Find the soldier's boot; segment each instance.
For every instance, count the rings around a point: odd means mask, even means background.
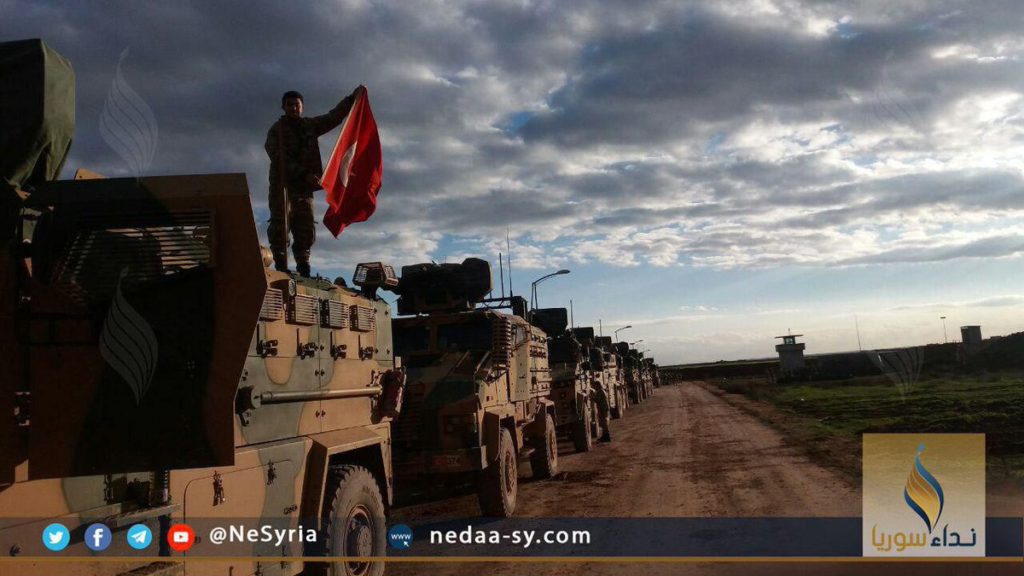
[[[610,443],[612,440],[610,434],[610,432],[606,429],[603,434],[598,440],[599,442],[604,443]]]
[[[299,275],[303,277],[309,278],[311,275],[311,270],[309,262],[298,262],[296,265],[296,270]]]
[[[286,252],[274,252],[273,255],[274,262],[274,266],[275,270],[283,272],[290,273],[290,271],[288,268],[288,260]]]

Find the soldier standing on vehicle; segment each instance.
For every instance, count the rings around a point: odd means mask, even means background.
[[[303,118],[303,96],[297,91],[288,91],[282,97],[281,106],[285,114],[278,119],[268,132],[265,149],[270,159],[269,182],[269,201],[270,219],[267,232],[276,270],[288,272],[288,258],[287,253],[289,228],[293,239],[292,248],[296,263],[296,270],[301,276],[310,277],[310,251],[315,239],[315,224],[313,214],[313,193],[321,188],[320,178],[323,168],[317,138],[337,127],[348,114],[359,92],[366,89],[361,84],[326,114],[309,118]]]
[[[593,378],[591,386],[594,392],[598,413],[598,422],[603,432],[598,441],[604,443],[611,442],[609,422],[609,414],[610,410],[608,397],[605,389],[599,378]]]

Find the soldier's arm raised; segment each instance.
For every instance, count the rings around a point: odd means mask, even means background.
[[[349,113],[355,101],[356,96],[365,90],[365,86],[359,85],[352,93],[341,100],[338,105],[326,114],[314,117],[310,119],[318,136],[325,134],[340,125],[345,118]]]

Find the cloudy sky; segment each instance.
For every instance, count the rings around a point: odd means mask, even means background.
[[[354,262],[383,259],[396,265],[479,256],[495,261],[510,233],[515,292],[527,294],[531,280],[564,266],[573,272],[541,285],[541,305],[564,306],[573,299],[577,325],[603,323],[605,333],[631,323],[622,336],[643,341],[662,364],[773,355],[774,335],[805,333],[809,353],[856,349],[872,348],[942,341],[945,321],[949,339],[959,339],[959,325],[980,324],[986,336],[1024,330],[1024,179],[1024,12],[1015,2],[848,2],[768,0],[705,3],[620,1],[579,2],[379,2],[351,0],[317,3],[49,3],[0,0],[0,39],[41,37],[72,61],[78,80],[78,128],[67,175],[81,165],[109,175],[245,172],[262,232],[267,215],[265,134],[279,114],[279,94],[290,88],[305,93],[307,113],[323,113],[360,83],[367,85],[385,151],[384,181],[376,215],[334,240],[321,225],[313,266],[326,275],[350,275]],[[119,150],[101,128],[104,108],[142,101],[150,112],[144,153]],[[337,139],[333,132],[320,140],[325,158]]]

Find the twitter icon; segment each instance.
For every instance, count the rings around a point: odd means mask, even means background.
[[[54,523],[47,526],[43,531],[42,538],[44,546],[51,551],[57,552],[66,548],[69,544],[70,536],[68,529],[63,525],[59,523]]]
[[[135,524],[127,532],[127,542],[133,549],[142,550],[148,547],[152,541],[152,531],[144,524]]]

